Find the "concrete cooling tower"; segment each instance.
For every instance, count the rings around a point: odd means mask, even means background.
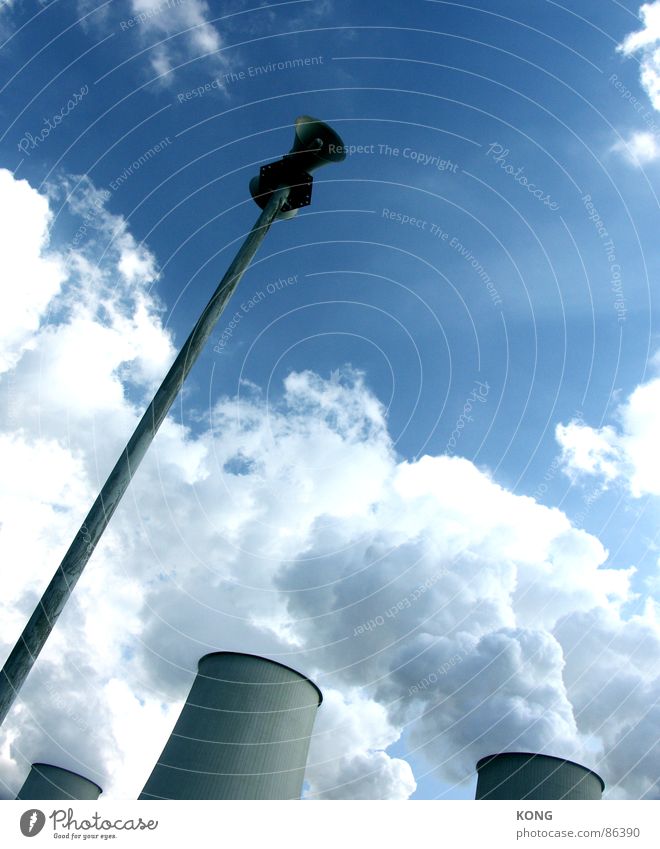
[[[70,770],[44,763],[34,763],[27,778],[16,797],[19,800],[97,800],[102,790],[97,784]]]
[[[542,754],[512,752],[492,755],[483,758],[477,763],[478,781],[475,799],[524,800],[559,800],[563,799],[586,800],[600,800],[604,789],[604,782],[595,772],[575,762]]]
[[[219,652],[206,655],[199,661],[198,674],[172,733],[139,799],[300,799],[310,738],[317,709],[323,699],[320,690],[305,676],[279,663],[249,654]]]

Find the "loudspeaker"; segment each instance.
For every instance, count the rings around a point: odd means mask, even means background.
[[[312,178],[311,173],[324,165],[343,161],[346,157],[345,147],[340,136],[326,123],[307,115],[296,118],[294,142],[290,152],[279,161],[262,166],[259,176],[250,180],[250,191],[253,198],[260,208],[264,208],[273,192],[281,186],[288,185],[291,189],[288,200],[279,213],[278,218],[282,219],[294,217],[298,209],[311,203]]]
[[[343,161],[346,156],[344,145],[340,137],[329,125],[310,116],[304,115],[296,118],[294,143],[287,157],[295,161],[296,169],[305,172],[310,173],[323,165]]]

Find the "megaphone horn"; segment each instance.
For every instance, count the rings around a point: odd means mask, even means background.
[[[259,176],[250,180],[250,191],[256,203],[263,209],[267,203],[269,198],[276,189],[286,185],[290,187],[289,197],[279,213],[279,218],[289,218],[296,214],[297,209],[307,205],[311,202],[312,178],[311,173],[326,164],[343,161],[346,156],[345,147],[340,136],[326,123],[307,115],[296,118],[294,142],[290,152],[279,161],[262,166]]]

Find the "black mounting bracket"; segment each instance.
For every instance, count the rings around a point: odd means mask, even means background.
[[[281,213],[291,212],[311,204],[312,186],[313,180],[312,175],[295,167],[292,158],[285,157],[281,160],[261,166],[258,178],[251,183],[250,187],[254,200],[263,209],[273,192],[282,186],[290,186],[288,199],[281,209]]]

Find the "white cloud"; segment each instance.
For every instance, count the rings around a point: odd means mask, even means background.
[[[154,46],[150,52],[150,59],[152,66],[158,75],[167,75],[175,65],[196,57],[207,56],[219,66],[224,66],[225,61],[220,51],[223,45],[223,40],[219,30],[209,21],[210,9],[208,3],[203,0],[131,0],[131,12],[134,23],[130,30],[139,32],[145,44],[164,42]]]
[[[629,34],[617,49],[626,56],[640,54],[640,79],[642,86],[647,93],[654,108],[660,111],[660,0],[644,4],[640,7],[639,14],[644,27],[640,30]]]
[[[403,760],[389,757],[384,750],[399,739],[400,733],[390,722],[384,707],[356,691],[343,694],[335,690],[329,690],[324,695],[323,709],[319,714],[309,755],[306,777],[310,789],[305,794],[307,798],[344,799],[406,799],[415,791],[416,785],[410,766]]]
[[[195,433],[167,419],[119,508],[0,735],[0,777],[7,796],[15,792],[32,760],[52,760],[101,782],[109,796],[136,797],[168,735],[202,653],[222,649],[262,653],[300,669],[319,683],[325,694],[310,752],[307,793],[316,798],[407,798],[416,786],[409,764],[387,751],[403,734],[445,781],[470,779],[476,758],[502,748],[535,748],[593,763],[594,757],[619,796],[652,794],[658,753],[641,755],[641,744],[653,731],[643,706],[658,674],[656,655],[639,653],[636,645],[659,639],[656,619],[625,621],[620,610],[629,598],[631,572],[603,567],[608,554],[596,538],[573,527],[564,514],[508,492],[466,459],[429,456],[403,463],[393,449],[383,407],[368,390],[363,376],[348,369],[325,379],[309,372],[288,375],[279,400],[264,399],[257,388],[243,384],[239,398],[221,398]],[[37,316],[8,349],[14,367],[0,379],[12,402],[0,436],[0,459],[12,473],[3,477],[0,558],[15,565],[0,602],[3,648],[8,651],[140,414],[154,384],[175,354],[150,288],[158,273],[153,255],[134,241],[123,220],[106,212],[91,184],[83,182],[71,203],[78,216],[97,210],[83,240],[51,254],[68,275],[52,297],[46,322],[37,285],[30,307]],[[26,197],[16,226],[38,234],[48,211],[33,188],[21,187]],[[588,702],[617,664],[629,674],[591,706]],[[595,470],[607,468],[601,442],[582,451]],[[616,647],[601,660],[590,642],[589,628]],[[42,261],[43,240],[34,236],[26,262]],[[643,698],[631,702],[624,687],[631,682]],[[640,768],[629,771],[637,750]]]
[[[610,426],[595,429],[579,422],[573,421],[566,425],[559,424],[556,428],[556,437],[562,449],[562,463],[565,471],[573,475],[587,474],[600,476],[607,484],[622,475],[622,450],[616,430]]]
[[[3,273],[0,288],[0,374],[14,365],[27,345],[54,296],[58,293],[64,278],[63,264],[56,255],[48,252],[49,237],[48,233],[51,217],[47,199],[34,192],[25,180],[16,180],[9,171],[0,168],[0,195],[4,199],[0,209],[0,251]]]
[[[623,140],[618,142],[613,146],[613,150],[623,155],[631,164],[639,166],[653,162],[660,158],[660,143],[654,133],[641,131],[643,132],[633,132],[627,140]]]
[[[10,20],[12,10],[15,4],[15,0],[4,0],[6,2],[0,3],[0,34],[5,35],[11,30],[13,22]]]
[[[660,38],[660,2],[656,2],[646,3],[641,6],[639,12],[639,16],[643,22],[644,28],[627,36],[622,44],[620,49],[626,53],[631,53],[643,48],[652,47]]]
[[[571,703],[562,678],[564,660],[561,648],[552,634],[536,629],[502,628],[483,635],[465,654],[465,659],[451,668],[424,692],[425,704],[419,720],[413,727],[412,742],[420,747],[431,761],[440,753],[439,740],[450,739],[457,755],[447,759],[446,773],[458,782],[474,767],[475,757],[506,750],[541,751],[580,760],[585,754]]]
[[[559,623],[555,633],[564,650],[565,662],[564,679],[572,700],[577,721],[592,740],[597,740],[600,750],[593,762],[613,787],[613,797],[652,798],[658,798],[658,758],[660,754],[660,742],[658,736],[658,708],[660,693],[657,659],[660,649],[660,628],[653,604],[649,602],[645,616],[635,616],[626,622],[612,612],[602,608],[583,613],[572,614]],[[612,711],[611,704],[618,704],[619,710]]]
[[[597,428],[576,422],[556,426],[556,437],[562,449],[562,461],[569,474],[594,476],[600,478],[605,485],[616,480],[623,482],[635,498],[645,495],[660,495],[660,450],[658,439],[660,428],[660,378],[652,378],[648,382],[638,385],[622,405],[618,407],[615,414],[617,426],[607,425]]]

